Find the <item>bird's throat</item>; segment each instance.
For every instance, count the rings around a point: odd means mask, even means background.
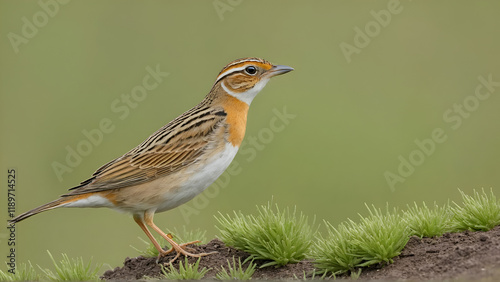
[[[228,94],[225,94],[223,105],[224,110],[227,114],[227,122],[229,126],[229,135],[228,140],[233,146],[237,146],[239,147],[244,138],[246,127],[247,117],[249,106],[248,104]]]

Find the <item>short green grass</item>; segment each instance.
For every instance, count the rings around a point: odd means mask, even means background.
[[[333,275],[327,276],[328,273],[325,272],[320,274],[315,269],[311,272],[313,273],[306,273],[304,270],[302,277],[299,278],[298,276],[294,274],[294,279],[297,280],[307,281],[310,280],[324,280],[328,278],[332,278],[336,279],[335,275]]]
[[[312,252],[312,256],[315,260],[317,268],[322,272],[329,272],[335,274],[339,274],[347,272],[354,273],[354,269],[381,263],[393,263],[392,258],[399,255],[409,239],[410,232],[405,223],[397,211],[390,211],[387,206],[385,213],[373,206],[371,207],[366,206],[370,215],[365,217],[360,214],[360,223],[350,220],[346,223],[340,224],[338,228],[334,228],[331,224],[325,223],[329,234],[328,238],[318,237]]]
[[[354,244],[352,244],[353,236],[352,232],[346,223],[342,223],[336,228],[328,222],[325,222],[328,234],[326,238],[319,234],[315,241],[312,253],[312,256],[315,260],[316,267],[318,268],[320,273],[325,273],[330,272],[334,275],[344,273],[348,271],[354,271],[357,266],[362,263],[362,259],[358,256],[355,256],[356,248]]]
[[[210,269],[204,268],[199,271],[199,263],[201,258],[196,261],[196,263],[192,264],[189,263],[186,256],[185,262],[179,261],[179,268],[177,269],[170,263],[168,268],[162,266],[163,278],[170,280],[201,280]]]
[[[48,269],[44,269],[40,268],[43,273],[47,279],[55,281],[82,281],[99,280],[98,274],[97,274],[102,265],[98,265],[94,267],[91,266],[92,260],[85,264],[82,257],[70,259],[66,254],[62,254],[62,259],[58,264],[53,257],[51,253],[48,251],[49,256],[52,261],[56,271],[55,273]]]
[[[357,223],[350,221],[351,227],[354,231],[353,235],[353,243],[357,246],[356,255],[364,261],[358,266],[367,266],[379,263],[393,263],[392,258],[400,254],[401,251],[409,240],[409,231],[405,223],[395,209],[392,213],[387,206],[385,213],[373,206],[370,208],[367,206],[370,215],[366,217],[361,216],[361,222]]]
[[[236,264],[234,256],[232,264],[227,260],[228,266],[227,266],[229,271],[227,271],[224,266],[221,266],[221,270],[216,274],[216,278],[220,280],[250,280],[255,271],[256,265],[251,261],[244,271],[242,266],[241,259],[238,259],[238,264]]]
[[[500,203],[495,196],[491,188],[488,195],[483,188],[481,194],[475,190],[473,196],[466,195],[463,191],[459,190],[462,196],[463,206],[458,205],[457,203],[453,202],[454,206],[450,208],[455,222],[454,228],[459,231],[467,230],[476,231],[487,231],[500,224]]]
[[[64,281],[98,281],[99,279],[98,273],[103,264],[92,266],[92,259],[86,264],[84,263],[83,258],[70,259],[66,254],[62,253],[62,260],[58,263],[49,251],[47,251],[55,269],[55,273],[49,269],[44,269],[39,266],[37,267],[42,271],[42,275],[38,274],[35,268],[28,261],[29,265],[22,263],[18,265],[15,274],[7,273],[0,270],[0,281],[36,281],[41,280]]]
[[[452,225],[452,220],[453,218],[448,205],[442,206],[438,206],[435,202],[431,208],[429,208],[424,201],[420,207],[415,202],[413,206],[408,205],[408,209],[403,212],[403,218],[410,229],[411,234],[420,237],[432,237],[441,236],[445,233],[453,231]]]
[[[488,195],[483,189],[482,194],[476,191],[470,196],[459,190],[462,197],[462,205],[453,202],[454,206],[446,205],[441,207],[435,204],[430,208],[424,203],[419,207],[415,202],[414,206],[408,206],[408,210],[401,215],[395,210],[391,211],[387,208],[385,214],[375,207],[369,208],[369,217],[361,217],[360,223],[350,220],[340,224],[337,228],[326,222],[328,234],[327,238],[318,235],[312,251],[312,255],[319,273],[327,272],[335,275],[348,272],[352,273],[357,269],[379,263],[392,263],[392,258],[400,253],[411,235],[422,237],[429,237],[440,236],[447,232],[459,232],[464,230],[481,231],[487,231],[500,224],[500,202],[496,198],[491,189]]]
[[[218,228],[221,234],[221,239],[225,244],[244,251],[250,254],[249,259],[255,259],[270,260],[270,262],[263,264],[261,267],[284,265],[290,263],[296,263],[305,259],[311,245],[315,232],[309,223],[307,216],[301,213],[297,213],[295,208],[291,212],[289,208],[281,209],[277,206],[269,202],[268,205],[257,206],[258,215],[244,215],[240,212],[234,212],[234,216],[220,214],[216,218],[219,224]]]
[[[28,260],[29,267],[27,264],[23,263],[19,264],[16,269],[15,274],[12,274],[8,272],[4,272],[0,269],[0,281],[36,281],[40,280],[40,276],[37,273],[35,269],[32,265]]]

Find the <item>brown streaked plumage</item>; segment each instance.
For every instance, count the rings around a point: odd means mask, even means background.
[[[56,200],[24,213],[8,222],[15,223],[41,212],[60,207],[106,207],[131,213],[134,219],[159,251],[161,257],[175,250],[177,254],[172,261],[180,255],[199,257],[207,254],[193,254],[185,250],[185,246],[196,242],[179,245],[157,227],[153,221],[154,214],[174,208],[190,200],[205,189],[222,174],[234,157],[244,137],[249,106],[254,97],[261,91],[271,77],[294,70],[286,66],[275,66],[264,60],[256,58],[243,58],[232,62],[221,70],[211,90],[199,104],[181,115],[154,133],[139,145],[122,156],[102,166],[89,178]],[[167,251],[163,250],[148,229],[148,226],[165,238],[173,247]]]

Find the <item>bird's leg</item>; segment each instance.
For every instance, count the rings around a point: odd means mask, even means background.
[[[154,212],[146,211],[144,214],[144,220],[146,224],[152,228],[165,239],[169,243],[172,245],[172,249],[164,253],[171,253],[174,249],[177,253],[176,256],[168,263],[170,264],[174,261],[182,254],[185,256],[198,257],[200,257],[216,253],[216,252],[194,254],[189,252],[184,249],[186,245],[187,245],[199,242],[200,241],[192,241],[194,242],[187,243],[180,245],[175,242],[171,237],[166,234],[159,228],[154,224],[153,220]]]
[[[148,229],[144,223],[144,219],[143,216],[135,214],[134,213],[133,217],[135,221],[141,228],[145,233],[150,240],[158,251],[159,252],[159,256],[158,259],[163,256],[169,253],[171,251],[167,251],[163,250],[159,243],[157,241]],[[157,261],[158,264],[158,260],[157,259]]]

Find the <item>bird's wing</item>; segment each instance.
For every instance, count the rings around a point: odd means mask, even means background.
[[[207,109],[208,113],[198,110],[195,114],[187,112],[153,134],[140,145],[121,157],[114,160],[100,167],[91,177],[77,186],[70,189],[70,192],[62,196],[76,195],[127,187],[145,183],[178,171],[183,168],[193,164],[205,153],[207,148],[212,148],[219,142],[224,141],[224,136],[226,129],[221,122],[225,117],[225,113],[221,111],[211,111]]]

